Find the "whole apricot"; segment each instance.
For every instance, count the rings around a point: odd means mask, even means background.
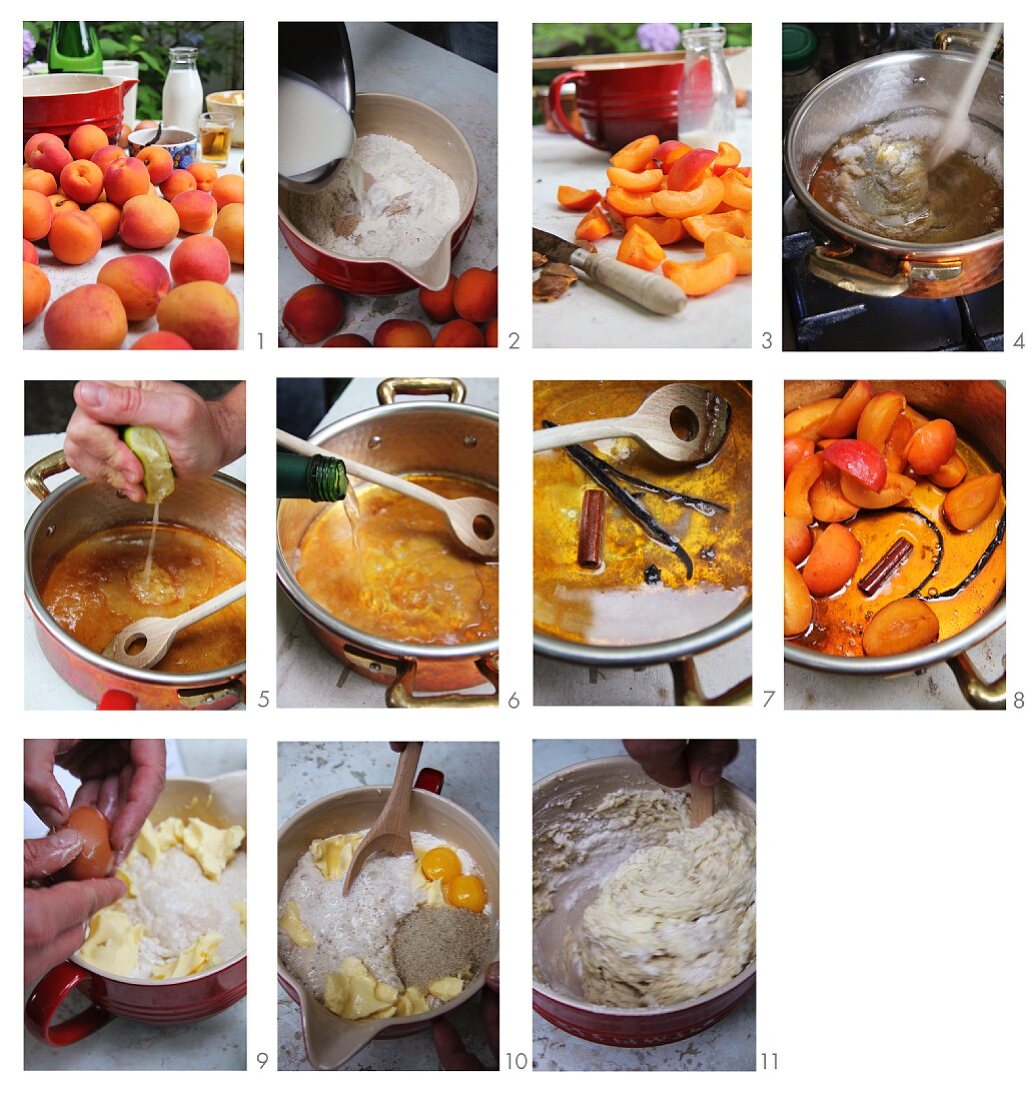
[[[222,242],[214,237],[203,234],[196,234],[183,239],[176,247],[170,260],[170,271],[173,279],[176,284],[205,280],[225,284],[230,274],[231,268],[230,259],[226,249]]]
[[[53,208],[47,197],[34,190],[23,190],[23,239],[31,241],[41,240],[47,236],[54,216]]]
[[[139,158],[129,157],[111,162],[107,167],[104,174],[104,188],[106,200],[123,207],[130,199],[148,193],[150,186],[150,179],[146,165]]]
[[[162,248],[176,237],[180,228],[179,217],[172,204],[155,195],[147,194],[133,197],[123,207],[119,233],[124,243],[130,247],[146,250]]]
[[[35,146],[27,160],[29,167],[46,171],[57,179],[65,165],[71,162],[73,158],[58,137],[51,140],[45,139]]]
[[[475,323],[485,323],[497,315],[498,278],[496,273],[479,268],[471,268],[459,275],[454,288],[454,304],[456,311],[462,318]]]
[[[118,160],[123,160],[127,158],[127,153],[117,145],[108,144],[94,152],[90,159],[101,168],[102,171],[106,171],[107,167],[112,163]]]
[[[42,195],[49,197],[57,192],[58,188],[57,182],[51,174],[40,169],[25,169],[23,173],[23,189],[38,191]]]
[[[236,350],[239,338],[240,316],[236,298],[226,287],[213,281],[201,280],[174,287],[162,300],[157,309],[158,329],[178,334],[195,350]]]
[[[243,266],[245,253],[244,236],[244,203],[227,203],[218,213],[212,234],[224,244],[232,262]]]
[[[460,318],[450,321],[439,330],[434,341],[434,347],[485,347],[484,336],[479,328],[469,321]]]
[[[359,334],[351,333],[342,333],[331,337],[323,342],[322,347],[337,347],[368,348],[372,346],[369,340]]]
[[[122,214],[120,208],[111,203],[103,202],[97,202],[88,207],[85,212],[95,220],[101,230],[102,241],[106,242],[111,239],[117,234]]]
[[[188,342],[176,333],[170,332],[157,331],[144,334],[135,343],[130,346],[129,350],[193,350]]]
[[[410,320],[392,319],[382,323],[374,334],[373,347],[432,347],[432,338],[429,329],[422,322]]]
[[[110,287],[119,295],[129,321],[145,320],[155,315],[160,303],[170,289],[170,276],[163,264],[153,257],[141,253],[113,258],[106,262],[97,274],[97,284]]]
[[[23,327],[27,326],[43,312],[49,300],[51,289],[49,280],[45,272],[34,263],[23,261]]]
[[[48,200],[52,207],[55,217],[61,213],[65,213],[82,210],[79,204],[60,191],[50,196]]]
[[[218,176],[211,189],[211,193],[220,210],[229,203],[244,203],[244,181],[243,176],[231,173]]]
[[[338,291],[324,283],[316,283],[302,288],[294,293],[284,306],[282,318],[284,326],[296,340],[303,344],[316,344],[326,339],[338,330],[345,321],[345,310],[343,301]]]
[[[24,163],[28,165],[31,164],[31,158],[34,150],[42,144],[48,142],[55,142],[63,146],[62,140],[56,135],[48,132],[41,132],[31,136],[25,143],[23,154]]]
[[[498,322],[495,317],[487,323],[484,330],[486,347],[498,348]]]
[[[455,275],[450,275],[444,288],[435,292],[422,287],[418,296],[420,304],[429,320],[435,323],[440,324],[450,321],[457,315],[453,301],[454,289],[457,279]]]
[[[114,350],[121,347],[127,332],[127,320],[124,308],[117,293],[109,287],[95,284],[87,284],[75,288],[57,299],[48,309],[44,319],[44,335],[50,348],[60,350]]]
[[[60,180],[61,190],[69,197],[78,203],[87,206],[97,201],[103,188],[104,174],[98,166],[86,159],[78,159],[71,162],[62,169]]]
[[[206,192],[194,188],[175,196],[172,200],[172,205],[179,219],[181,232],[190,234],[197,233],[205,233],[214,226],[218,212],[215,200]]]
[[[109,141],[107,134],[100,128],[91,124],[83,124],[72,131],[67,144],[72,157],[78,160],[90,160],[94,153],[108,145]]]
[[[162,182],[160,186],[163,196],[170,201],[179,194],[189,190],[195,190],[197,185],[194,177],[187,169],[174,169],[167,179]]]
[[[71,265],[80,265],[92,259],[100,249],[102,242],[100,227],[94,219],[84,212],[77,210],[66,213],[60,213],[55,217],[50,230],[48,241],[53,255],[62,262]]]
[[[197,189],[206,192],[211,192],[218,176],[217,168],[213,165],[202,161],[195,161],[189,166],[188,170],[195,179]]]
[[[174,169],[174,164],[172,156],[167,149],[161,146],[154,145],[142,149],[137,155],[138,159],[147,167],[149,178],[152,185],[159,185],[170,177]]]
[[[23,262],[28,262],[34,264],[38,264],[38,252],[35,246],[30,241],[23,239]]]

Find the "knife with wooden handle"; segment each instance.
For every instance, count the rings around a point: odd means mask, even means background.
[[[686,307],[687,298],[683,291],[668,279],[621,262],[585,251],[551,233],[533,228],[533,250],[547,256],[550,261],[568,264],[585,272],[595,281],[654,313],[668,315],[677,313]]]

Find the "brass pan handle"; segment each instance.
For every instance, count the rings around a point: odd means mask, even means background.
[[[1005,674],[990,683],[983,681],[967,653],[962,653],[947,662],[959,685],[969,705],[975,709],[986,709],[1005,710],[1007,701]]]
[[[439,695],[415,696],[412,690],[412,684],[416,671],[416,663],[408,662],[402,672],[389,687],[386,693],[386,704],[392,708],[417,709],[428,709],[466,707],[497,707],[499,699],[498,684],[498,668],[493,658],[484,658],[476,662],[478,669],[495,690],[489,695],[472,695],[460,693],[448,693]]]
[[[25,473],[24,478],[26,487],[41,501],[45,500],[50,494],[50,490],[45,483],[46,479],[67,471],[70,467],[64,452],[60,450],[44,457],[33,463]]]
[[[823,280],[850,292],[877,297],[897,297],[909,290],[910,280],[908,274],[886,275],[874,271],[860,264],[850,262],[843,257],[850,256],[853,250],[834,252],[827,247],[819,245],[812,249],[806,256],[806,263],[810,273]]]
[[[378,400],[381,405],[392,405],[397,395],[424,395],[429,396],[447,394],[451,403],[462,403],[465,399],[467,390],[465,384],[458,378],[387,378],[378,385],[377,392]]]
[[[741,705],[750,705],[752,701],[752,679],[748,678],[716,696],[708,697],[705,693],[695,664],[691,656],[670,663],[675,683],[676,704],[684,706]]]
[[[933,41],[933,49],[941,51],[949,51],[960,45],[974,53],[978,52],[984,40],[985,32],[972,28],[948,27],[937,32]],[[1004,64],[1004,36],[1000,38],[992,55],[993,60]]]

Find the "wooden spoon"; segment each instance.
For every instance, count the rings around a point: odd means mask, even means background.
[[[105,648],[102,655],[130,668],[139,669],[149,669],[159,662],[166,654],[178,633],[187,627],[219,611],[230,604],[245,596],[246,582],[242,582],[182,614],[172,617],[146,617],[132,623],[119,632]],[[131,653],[128,647],[143,640],[144,646]]]
[[[714,814],[714,787],[704,787],[694,782],[690,784],[691,797],[690,802],[690,825],[694,828],[700,825]]]
[[[656,454],[673,462],[686,463],[702,462],[715,454],[723,441],[728,427],[729,407],[725,400],[706,388],[688,383],[673,383],[658,388],[644,400],[636,412],[628,416],[587,421],[538,430],[534,434],[534,451],[539,451],[603,439],[629,437],[637,440]]]
[[[498,505],[486,499],[477,497],[450,499],[403,478],[377,469],[315,445],[278,429],[277,442],[286,449],[305,455],[319,454],[345,461],[348,474],[418,500],[443,513],[448,520],[453,534],[462,545],[482,558],[491,559],[498,557]]]
[[[342,896],[347,895],[367,859],[375,853],[382,852],[397,856],[412,852],[412,844],[410,822],[410,803],[414,781],[422,747],[421,742],[407,742],[400,754],[391,790],[379,816],[355,850],[343,883]]]

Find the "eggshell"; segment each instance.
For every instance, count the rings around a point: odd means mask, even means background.
[[[112,869],[113,855],[110,845],[110,827],[107,818],[95,806],[83,805],[72,810],[68,818],[67,826],[81,833],[84,839],[83,848],[67,868],[71,877],[76,880],[107,877]]]

